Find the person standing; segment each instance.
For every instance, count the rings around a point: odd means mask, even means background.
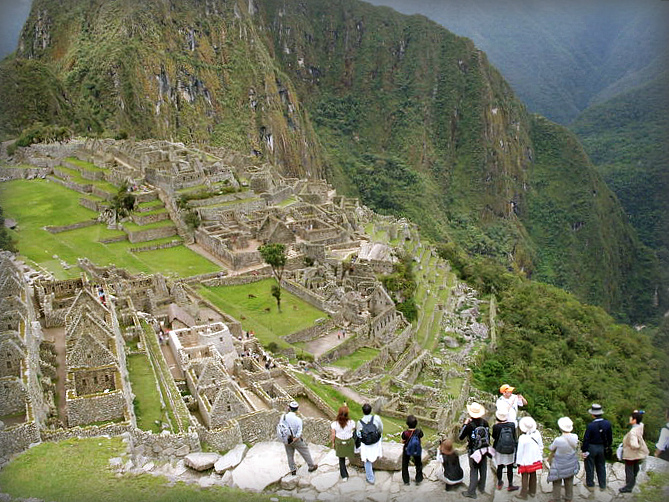
[[[468,446],[470,477],[468,489],[462,493],[464,497],[477,499],[477,488],[480,493],[484,493],[486,480],[486,476],[487,456],[490,456],[489,426],[488,422],[482,418],[486,412],[485,408],[479,403],[475,402],[467,405],[467,409],[469,416],[464,423],[459,436],[459,440],[468,439]]]
[[[582,455],[584,459],[585,473],[585,483],[588,490],[594,491],[594,477],[596,472],[600,490],[604,491],[606,487],[606,479],[605,450],[611,447],[613,441],[611,423],[607,420],[602,418],[603,410],[600,404],[593,403],[588,412],[593,418],[586,428],[581,447]]]
[[[664,460],[669,461],[669,408],[665,412],[665,417],[667,421],[666,425],[661,428],[660,434],[656,447],[655,456]]]
[[[529,495],[535,498],[537,487],[537,471],[542,468],[543,439],[537,430],[537,424],[533,418],[526,416],[521,419],[519,423],[519,429],[524,433],[519,436],[516,461],[521,478],[521,489],[516,498],[523,500],[527,499]]]
[[[417,420],[415,416],[409,415],[406,420],[408,429],[402,432],[401,437],[403,443],[402,464],[401,471],[404,485],[410,485],[410,480],[408,466],[412,458],[416,468],[415,484],[418,485],[423,481],[422,462],[422,454],[421,439],[423,436],[423,431],[417,428]]]
[[[452,441],[449,439],[445,439],[440,444],[439,450],[444,471],[444,476],[446,484],[445,489],[447,491],[451,491],[457,488],[457,486],[464,480],[464,473],[460,463],[459,456],[454,450]]]
[[[307,443],[302,437],[303,422],[301,418],[297,416],[297,412],[299,405],[296,401],[291,401],[288,406],[289,410],[281,419],[288,427],[292,436],[287,443],[284,444],[290,470],[293,476],[297,475],[297,470],[294,459],[295,451],[298,451],[307,463],[308,467],[308,472],[314,472],[319,466],[313,462]]]
[[[643,416],[643,412],[636,410],[631,415],[629,421],[632,429],[623,437],[623,452],[622,456],[625,463],[625,477],[626,481],[625,486],[619,489],[619,493],[630,493],[634,487],[636,482],[636,477],[639,471],[639,466],[642,460],[648,456],[649,450],[643,438],[644,431]]]
[[[366,480],[369,484],[375,484],[375,476],[373,470],[373,464],[382,454],[382,442],[383,424],[380,417],[373,415],[371,405],[365,403],[362,407],[363,415],[356,427],[356,432],[360,441],[360,456],[365,468]]]
[[[553,483],[552,501],[561,501],[561,488],[564,483],[564,498],[565,502],[571,502],[573,498],[573,481],[580,468],[579,460],[577,454],[578,440],[578,436],[572,433],[573,427],[573,423],[571,419],[567,417],[561,417],[557,423],[562,435],[557,437],[548,448],[551,452],[550,458],[550,468],[547,481]]]
[[[527,405],[527,401],[522,394],[513,394],[515,388],[507,384],[503,384],[499,390],[502,395],[497,399],[496,408],[505,412],[508,414],[507,420],[514,423],[517,427],[518,424],[517,419],[518,408]]]
[[[508,413],[499,409],[496,412],[497,423],[492,428],[493,447],[495,451],[494,459],[497,466],[497,489],[500,490],[504,487],[502,479],[505,466],[507,470],[508,491],[517,491],[519,487],[513,485],[513,465],[515,461],[515,455],[517,447],[516,432],[516,426],[514,422],[508,421]]]
[[[346,458],[353,458],[355,445],[353,436],[356,428],[355,422],[349,418],[349,409],[345,404],[339,408],[337,418],[331,425],[331,438],[332,446],[339,460],[340,476],[344,482],[348,481],[348,472],[346,466]]]

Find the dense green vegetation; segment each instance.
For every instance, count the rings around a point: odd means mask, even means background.
[[[119,457],[126,452],[121,437],[97,437],[88,439],[72,439],[57,443],[45,442],[25,451],[0,471],[0,484],[4,492],[15,498],[30,498],[60,502],[115,502],[119,500],[157,502],[175,502],[189,500],[207,501],[234,500],[241,502],[256,502],[274,500],[290,500],[271,494],[265,495],[224,487],[211,487],[206,489],[180,482],[173,484],[165,478],[146,474],[118,477],[109,466],[109,459]]]

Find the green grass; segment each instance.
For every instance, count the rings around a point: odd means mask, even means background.
[[[96,172],[102,172],[107,171],[107,169],[99,167],[92,163],[85,161],[83,161],[75,157],[69,157],[65,159],[65,160],[72,164],[82,168],[89,171]]]
[[[70,181],[80,184],[85,185],[92,185],[110,194],[115,195],[118,191],[118,187],[106,181],[102,180],[94,180],[88,179],[83,177],[79,171],[69,168],[60,165],[57,169],[66,173],[70,176]]]
[[[175,226],[173,222],[169,219],[145,225],[137,225],[136,223],[129,221],[121,223],[125,229],[130,232],[135,232],[145,230],[161,228],[166,227]]]
[[[334,366],[342,367],[351,369],[355,369],[377,356],[380,350],[366,347],[362,347],[348,356],[344,356],[333,363]]]
[[[126,450],[121,438],[96,437],[88,439],[75,439],[54,443],[45,442],[25,451],[0,471],[0,485],[3,491],[16,498],[34,498],[56,502],[115,502],[120,500],[154,502],[214,501],[231,500],[238,502],[252,502],[267,501],[271,499],[290,500],[271,494],[255,494],[224,487],[214,487],[203,489],[196,485],[189,485],[180,482],[170,486],[166,478],[148,474],[117,476],[109,467],[109,459],[123,455]]]
[[[137,424],[140,429],[155,432],[160,432],[161,428],[155,421],[162,422],[163,418],[162,408],[158,391],[156,384],[156,379],[147,357],[143,354],[130,355],[127,359],[128,369],[133,392],[136,396],[134,401]]]
[[[244,330],[252,330],[264,345],[274,342],[283,347],[288,346],[282,337],[313,325],[316,319],[328,317],[325,313],[319,310],[283,289],[281,296],[281,312],[278,312],[275,299],[271,295],[271,286],[275,282],[272,278],[240,286],[202,287],[198,291],[220,309],[241,320]],[[264,311],[269,307],[269,312]]]
[[[154,200],[143,202],[137,205],[138,208],[162,208],[164,207],[164,203],[159,199],[154,199]]]
[[[78,277],[80,273],[78,266],[65,270],[53,254],[71,265],[76,265],[78,257],[87,257],[98,266],[115,265],[134,273],[162,273],[166,275],[190,276],[217,271],[219,267],[205,258],[183,246],[134,254],[128,250],[138,245],[125,241],[103,245],[99,240],[122,234],[118,230],[109,230],[102,224],[52,235],[42,228],[47,225],[61,226],[95,218],[97,213],[78,205],[80,194],[55,183],[43,180],[16,180],[0,184],[0,202],[5,216],[17,220],[19,231],[10,231],[10,235],[17,240],[20,254],[50,271],[59,279]],[[163,243],[162,239],[141,244]],[[171,241],[174,237],[164,240]]]

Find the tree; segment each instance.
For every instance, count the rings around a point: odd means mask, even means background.
[[[125,217],[134,209],[135,203],[135,196],[128,191],[128,183],[124,181],[119,188],[118,192],[111,200],[110,209],[113,211],[116,221]]]
[[[264,261],[271,266],[273,275],[277,281],[278,286],[273,286],[272,291],[272,295],[276,298],[279,311],[280,311],[280,293],[281,281],[285,265],[287,261],[285,244],[275,243],[271,243],[259,247],[258,249]]]

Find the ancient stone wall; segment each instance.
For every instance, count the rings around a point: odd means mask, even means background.
[[[227,277],[225,276],[214,277],[200,282],[207,287],[243,285],[252,283],[267,279],[272,277],[271,269],[268,265],[262,269],[256,271],[257,275],[243,275]]]
[[[173,236],[177,234],[176,227],[172,226],[149,229],[141,230],[126,231],[128,234],[128,240],[132,243],[144,242]]]
[[[45,167],[28,168],[14,167],[0,167],[0,180],[32,179],[37,178],[43,178],[52,173],[53,171],[51,167]]]
[[[334,328],[335,324],[330,318],[324,323],[306,328],[297,332],[290,334],[284,337],[285,342],[292,344],[311,341],[324,335]]]
[[[53,182],[55,182],[65,187],[80,193],[87,194],[92,192],[92,186],[88,184],[84,185],[80,184],[64,179],[53,177],[49,177],[48,179]]]
[[[134,455],[138,455],[163,461],[170,461],[181,458],[191,453],[197,452],[201,452],[200,440],[197,432],[184,432],[176,434],[168,433],[154,434],[148,431],[143,431],[134,427],[130,433],[132,440],[132,450]]]
[[[114,423],[99,425],[92,425],[83,427],[79,426],[71,427],[66,429],[48,430],[41,430],[41,436],[43,441],[58,442],[74,438],[86,438],[104,436],[118,436],[132,431],[135,428],[128,422],[123,422],[119,423]]]
[[[0,431],[0,465],[8,461],[10,456],[16,453],[26,450],[31,444],[40,442],[40,432],[37,425],[33,422],[30,422],[6,428]]]
[[[49,226],[43,227],[50,233],[55,234],[77,229],[84,228],[96,225],[98,222],[94,219],[90,219],[92,220],[87,220],[80,222],[68,225],[60,226]]]
[[[100,212],[108,205],[102,202],[84,197],[80,197],[78,201],[79,205],[93,211]]]
[[[91,424],[97,422],[109,421],[121,419],[125,419],[125,400],[122,391],[116,390],[107,393],[83,397],[74,397],[68,390],[67,401],[68,426],[73,426]]]
[[[151,214],[144,214],[140,212],[133,213],[131,219],[137,224],[141,226],[159,222],[162,221],[169,220],[169,213],[165,211],[166,212],[162,212]]]
[[[135,253],[164,249],[175,247],[179,246],[183,244],[183,242],[179,240],[174,240],[169,242],[157,245],[153,245],[141,247],[130,248],[129,251]],[[123,236],[126,238],[128,236]]]
[[[296,296],[320,310],[331,314],[332,310],[327,302],[323,298],[299,284],[289,280],[284,279],[282,282],[282,287],[292,294]]]
[[[292,187],[284,187],[272,193],[265,193],[261,194],[261,198],[265,199],[267,205],[275,205],[281,202],[294,194]]]
[[[115,195],[94,185],[92,185],[90,191],[90,193],[96,196],[108,201],[112,199]]]
[[[16,377],[4,377],[0,379],[0,416],[8,415],[12,415],[20,412],[24,412],[26,408],[27,394],[25,386],[20,378]]]
[[[67,160],[63,160],[61,163],[63,166],[80,172],[81,176],[86,179],[93,180],[104,180],[104,171],[99,171],[89,170],[81,167]]]

